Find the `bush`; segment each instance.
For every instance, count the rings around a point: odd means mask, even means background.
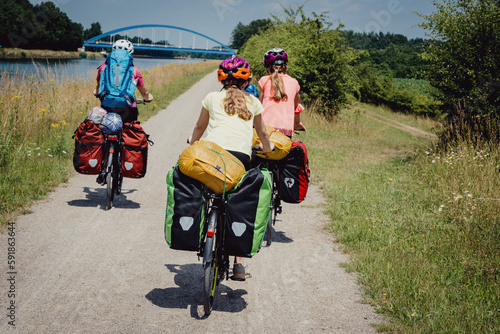
[[[342,105],[347,104],[349,94],[352,90],[353,85],[352,76],[352,70],[349,64],[357,56],[354,49],[346,46],[340,32],[340,26],[335,29],[329,29],[333,25],[326,21],[324,14],[318,15],[313,12],[313,18],[306,17],[303,10],[303,6],[298,6],[297,10],[290,7],[284,9],[285,16],[283,20],[276,17],[269,28],[265,31],[250,38],[239,51],[238,56],[243,58],[250,62],[253,70],[257,77],[267,74],[262,63],[262,58],[266,51],[275,47],[284,48],[289,58],[289,68],[287,73],[298,80],[301,86],[301,97],[304,102],[320,101],[318,111],[328,116],[334,116]]]

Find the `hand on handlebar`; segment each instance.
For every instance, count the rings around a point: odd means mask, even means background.
[[[294,124],[294,131],[302,131],[307,132],[306,128],[305,127],[302,122],[299,122]]]
[[[151,93],[147,93],[147,99],[143,94],[143,99],[136,99],[138,105],[139,104],[143,104],[150,103],[154,98],[152,94]]]
[[[270,142],[271,151],[270,149],[269,153],[270,152],[275,150],[275,146],[273,142]],[[261,143],[259,143],[259,148],[262,152],[267,153],[269,152],[265,152],[263,146],[263,144]]]

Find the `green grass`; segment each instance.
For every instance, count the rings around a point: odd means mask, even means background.
[[[344,264],[347,270],[357,272],[368,301],[377,307],[378,312],[388,316],[389,323],[376,326],[381,331],[409,333],[500,333],[500,285],[500,236],[498,223],[500,216],[500,158],[497,146],[472,147],[465,142],[440,153],[432,149],[432,135],[424,135],[440,125],[431,121],[397,114],[363,105],[342,111],[339,119],[333,124],[313,115],[304,115],[304,122],[309,130],[303,140],[308,146],[314,183],[321,185],[328,204],[325,209],[331,219],[329,228],[345,252],[349,253],[351,262]],[[413,128],[425,130],[419,133]],[[412,126],[405,129],[402,124]]]

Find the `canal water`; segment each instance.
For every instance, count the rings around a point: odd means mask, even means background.
[[[19,77],[50,78],[56,78],[59,80],[78,80],[95,79],[97,72],[97,68],[103,63],[104,58],[98,59],[78,59],[56,60],[47,60],[43,61],[39,60],[31,61],[33,60],[0,60],[0,77],[6,73],[12,76]],[[170,59],[148,58],[134,58],[134,65],[141,70],[145,70],[154,67],[172,63],[179,64],[185,64],[199,62],[204,60],[190,59]]]

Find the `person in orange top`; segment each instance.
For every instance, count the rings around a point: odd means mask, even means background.
[[[300,112],[304,109],[299,104],[299,96],[300,86],[297,80],[286,74],[288,57],[284,49],[274,48],[266,52],[263,59],[264,65],[269,75],[261,77],[259,83],[262,92],[260,99],[264,108],[262,115],[265,124],[273,127],[279,130],[284,134],[290,137],[294,136],[294,130],[306,130],[300,119]]]

